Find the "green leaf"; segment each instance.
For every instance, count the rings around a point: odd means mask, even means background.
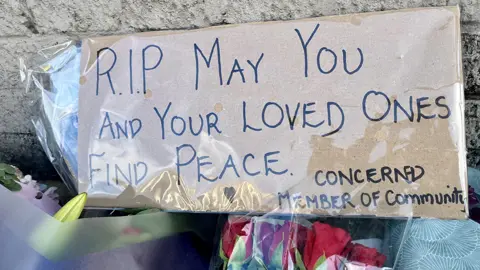
[[[326,269],[326,264],[324,265],[322,265],[326,260],[327,259],[325,255],[325,252],[317,261],[315,264],[313,269],[318,270],[322,269]],[[320,268],[321,267],[323,268]]]
[[[77,220],[80,216],[84,208],[87,198],[87,194],[85,193],[81,193],[72,199],[59,210],[54,216],[54,218],[62,222],[67,222]]]
[[[223,242],[221,238],[220,240],[219,255],[220,257],[223,261],[223,270],[226,270],[227,268],[228,263],[228,259],[224,253],[223,248]]]
[[[279,244],[272,255],[272,257],[270,263],[273,266],[280,269],[282,268],[282,264],[283,246],[283,242],[280,242]]]
[[[302,259],[300,252],[295,247],[295,251],[296,265],[297,269],[302,270],[306,270],[306,268]]]
[[[16,171],[14,167],[4,163],[0,163],[0,171],[4,171],[6,174],[15,175],[16,173]]]
[[[221,238],[220,240],[219,255],[222,260],[224,261],[224,265],[226,265],[228,261],[228,257],[227,259],[226,255],[223,250],[223,242]]]
[[[5,171],[4,170],[0,170],[0,178],[3,178],[5,175]]]
[[[228,259],[227,269],[240,270],[245,269],[244,266],[245,265],[250,261],[251,261],[251,257],[246,258],[246,252],[247,254],[246,245],[246,238],[237,236],[233,250],[229,260]]]
[[[2,178],[6,180],[11,180],[18,181],[18,179],[15,175],[11,175],[7,174]]]
[[[252,260],[246,264],[246,270],[267,270],[267,268],[263,263],[259,264],[258,261],[260,260],[256,259],[258,260]],[[242,270],[245,270],[245,267],[242,267]]]
[[[2,185],[4,186],[11,191],[15,191],[13,192],[20,191],[22,189],[21,185],[15,181],[11,179],[3,179],[3,181],[1,181]]]
[[[6,173],[12,175],[16,175],[16,171],[14,167],[10,166],[8,166],[5,170]]]
[[[241,264],[245,261],[246,253],[246,244],[243,238],[244,237],[238,237],[237,235],[237,239],[236,241],[229,261],[232,262],[237,262]]]

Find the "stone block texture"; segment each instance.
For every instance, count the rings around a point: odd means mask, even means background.
[[[27,92],[20,81],[18,57],[29,58],[40,49],[60,43],[69,39],[90,36],[121,34],[143,31],[201,28],[216,25],[277,20],[288,20],[330,15],[420,7],[459,5],[461,9],[463,53],[465,84],[468,157],[469,165],[480,168],[480,4],[480,0],[261,0],[91,0],[77,1],[67,0],[0,0],[0,161],[7,162],[18,165],[26,172],[35,172],[37,177],[54,177],[55,173],[47,157],[43,152],[34,132],[30,119],[33,94]]]

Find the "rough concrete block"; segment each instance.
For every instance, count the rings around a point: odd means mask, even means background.
[[[14,165],[20,168],[24,174],[31,174],[34,179],[40,179],[44,180],[55,179],[59,179],[53,167],[43,151],[41,146],[36,136],[32,134],[12,133],[0,133],[0,161]]]
[[[461,20],[464,22],[470,22],[474,21],[476,22],[480,21],[480,1],[478,0],[449,0],[447,5],[459,5],[461,9]]]
[[[31,20],[28,11],[24,5],[20,1],[8,0],[0,0],[0,36],[18,36],[27,35],[32,33],[32,28],[34,28],[34,24]]]
[[[214,24],[219,24],[223,23],[222,16],[226,11],[228,5],[226,0],[195,0],[173,1],[172,0],[160,1],[124,0],[122,3],[122,14],[121,19],[122,28],[126,31],[146,31],[153,30],[178,29],[204,27]]]
[[[12,89],[8,90],[0,90],[0,100],[2,104],[0,114],[0,133],[4,132],[15,133],[34,133],[33,125],[31,122],[32,105],[34,100],[32,92],[28,94],[22,89]]]
[[[121,18],[122,28],[131,31],[142,31],[166,29],[193,28],[226,23],[230,24],[247,22],[296,19],[309,17],[342,14],[360,12],[376,11],[427,6],[443,6],[447,5],[447,0],[412,0],[408,1],[394,0],[379,1],[359,0],[266,0],[262,1],[246,0],[231,1],[223,0],[209,0],[203,1],[197,0],[175,1],[170,0],[158,2],[137,0],[124,0],[122,4],[122,14]]]
[[[233,1],[229,0],[188,0],[180,1],[176,0],[156,1],[130,0],[90,0],[81,2],[66,0],[27,0],[23,1],[13,0],[0,0],[0,4],[3,8],[0,12],[0,36],[38,34],[88,32],[112,32],[117,31],[124,32],[203,27],[216,24],[249,22],[267,20],[281,20],[330,15],[421,7],[453,5],[458,4],[462,10],[462,21],[471,22],[480,22],[480,7],[479,0],[386,0],[382,1],[356,0],[269,0],[262,1],[246,0]]]
[[[468,95],[476,95],[480,94],[480,36],[471,34],[462,34],[463,64],[464,79],[465,89],[465,93]]]
[[[121,6],[121,0],[76,1],[68,0],[26,0],[26,5],[33,17],[36,31],[40,33],[57,33],[74,32],[97,31],[113,31],[118,29],[119,19],[122,13]]]
[[[66,36],[55,35],[53,36],[42,36],[24,37],[20,37],[8,38],[0,39],[0,57],[3,61],[0,61],[0,69],[2,68],[6,71],[18,71],[18,60],[20,57],[24,58],[28,58],[37,53],[42,49],[67,41],[72,38]]]
[[[480,100],[467,100],[466,103],[465,113],[466,125],[466,138],[467,148],[471,149],[475,149],[480,151]]]
[[[28,59],[37,54],[41,56],[38,52],[43,49],[66,41],[71,37],[63,36],[56,36],[42,36],[24,37],[6,38],[0,39],[0,63],[0,89],[23,89],[24,85],[20,82],[19,67],[19,58]]]
[[[25,89],[24,85],[20,80],[19,72],[17,71],[7,71],[3,69],[0,66],[0,92],[1,90],[14,89]]]
[[[475,168],[480,169],[480,150],[470,149],[468,150],[467,159],[467,166]]]

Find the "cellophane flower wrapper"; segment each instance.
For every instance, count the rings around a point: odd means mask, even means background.
[[[80,267],[41,268],[41,262],[47,260],[53,262],[80,261],[95,257],[99,260],[89,266],[99,270],[102,260],[97,258],[108,255],[127,261],[133,269],[158,269],[158,262],[153,267],[149,262],[147,268],[144,263],[157,260],[170,263],[172,258],[179,260],[183,255],[185,262],[195,261],[201,257],[204,263],[197,269],[205,269],[210,258],[211,240],[215,234],[216,215],[195,215],[183,213],[169,213],[161,212],[124,216],[114,216],[87,218],[66,222],[60,222],[29,201],[0,185],[0,239],[7,239],[2,248],[8,258],[1,257],[0,269],[87,269]],[[138,246],[132,246],[142,243],[149,247],[147,251]],[[28,246],[28,252],[22,253],[22,246]],[[169,238],[167,246],[159,243]],[[23,260],[29,263],[27,267],[25,263],[14,264]],[[184,263],[180,269],[190,269]],[[98,255],[103,252],[111,252],[103,255]],[[124,248],[121,253],[115,251]]]
[[[44,48],[30,58],[26,59],[20,58],[21,77],[25,84],[27,91],[31,92],[35,98],[32,101],[32,121],[39,140],[47,156],[54,166],[64,182],[71,191],[77,191],[78,162],[77,157],[78,127],[78,110],[80,62],[80,41],[69,41],[55,46]]]
[[[304,270],[325,269],[332,270],[355,269],[393,269],[394,267],[399,246],[393,247],[391,237],[395,235],[395,244],[399,245],[410,220],[401,221],[403,225],[402,231],[398,231],[401,227],[394,227],[397,231],[393,234],[393,222],[401,222],[382,219],[348,219],[324,218],[300,216],[282,216],[268,214],[261,216],[231,215],[219,226],[218,249],[217,254],[212,258],[211,269],[300,269]]]

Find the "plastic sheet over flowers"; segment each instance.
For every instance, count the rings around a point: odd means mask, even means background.
[[[323,269],[335,270],[346,269],[392,269],[395,261],[396,252],[400,248],[392,245],[392,236],[396,240],[403,237],[403,230],[398,234],[393,232],[391,221],[370,219],[310,219],[294,216],[284,217],[265,215],[260,217],[238,216],[230,216],[221,229],[221,234],[217,256],[212,260],[211,269],[304,269],[308,270]]]

